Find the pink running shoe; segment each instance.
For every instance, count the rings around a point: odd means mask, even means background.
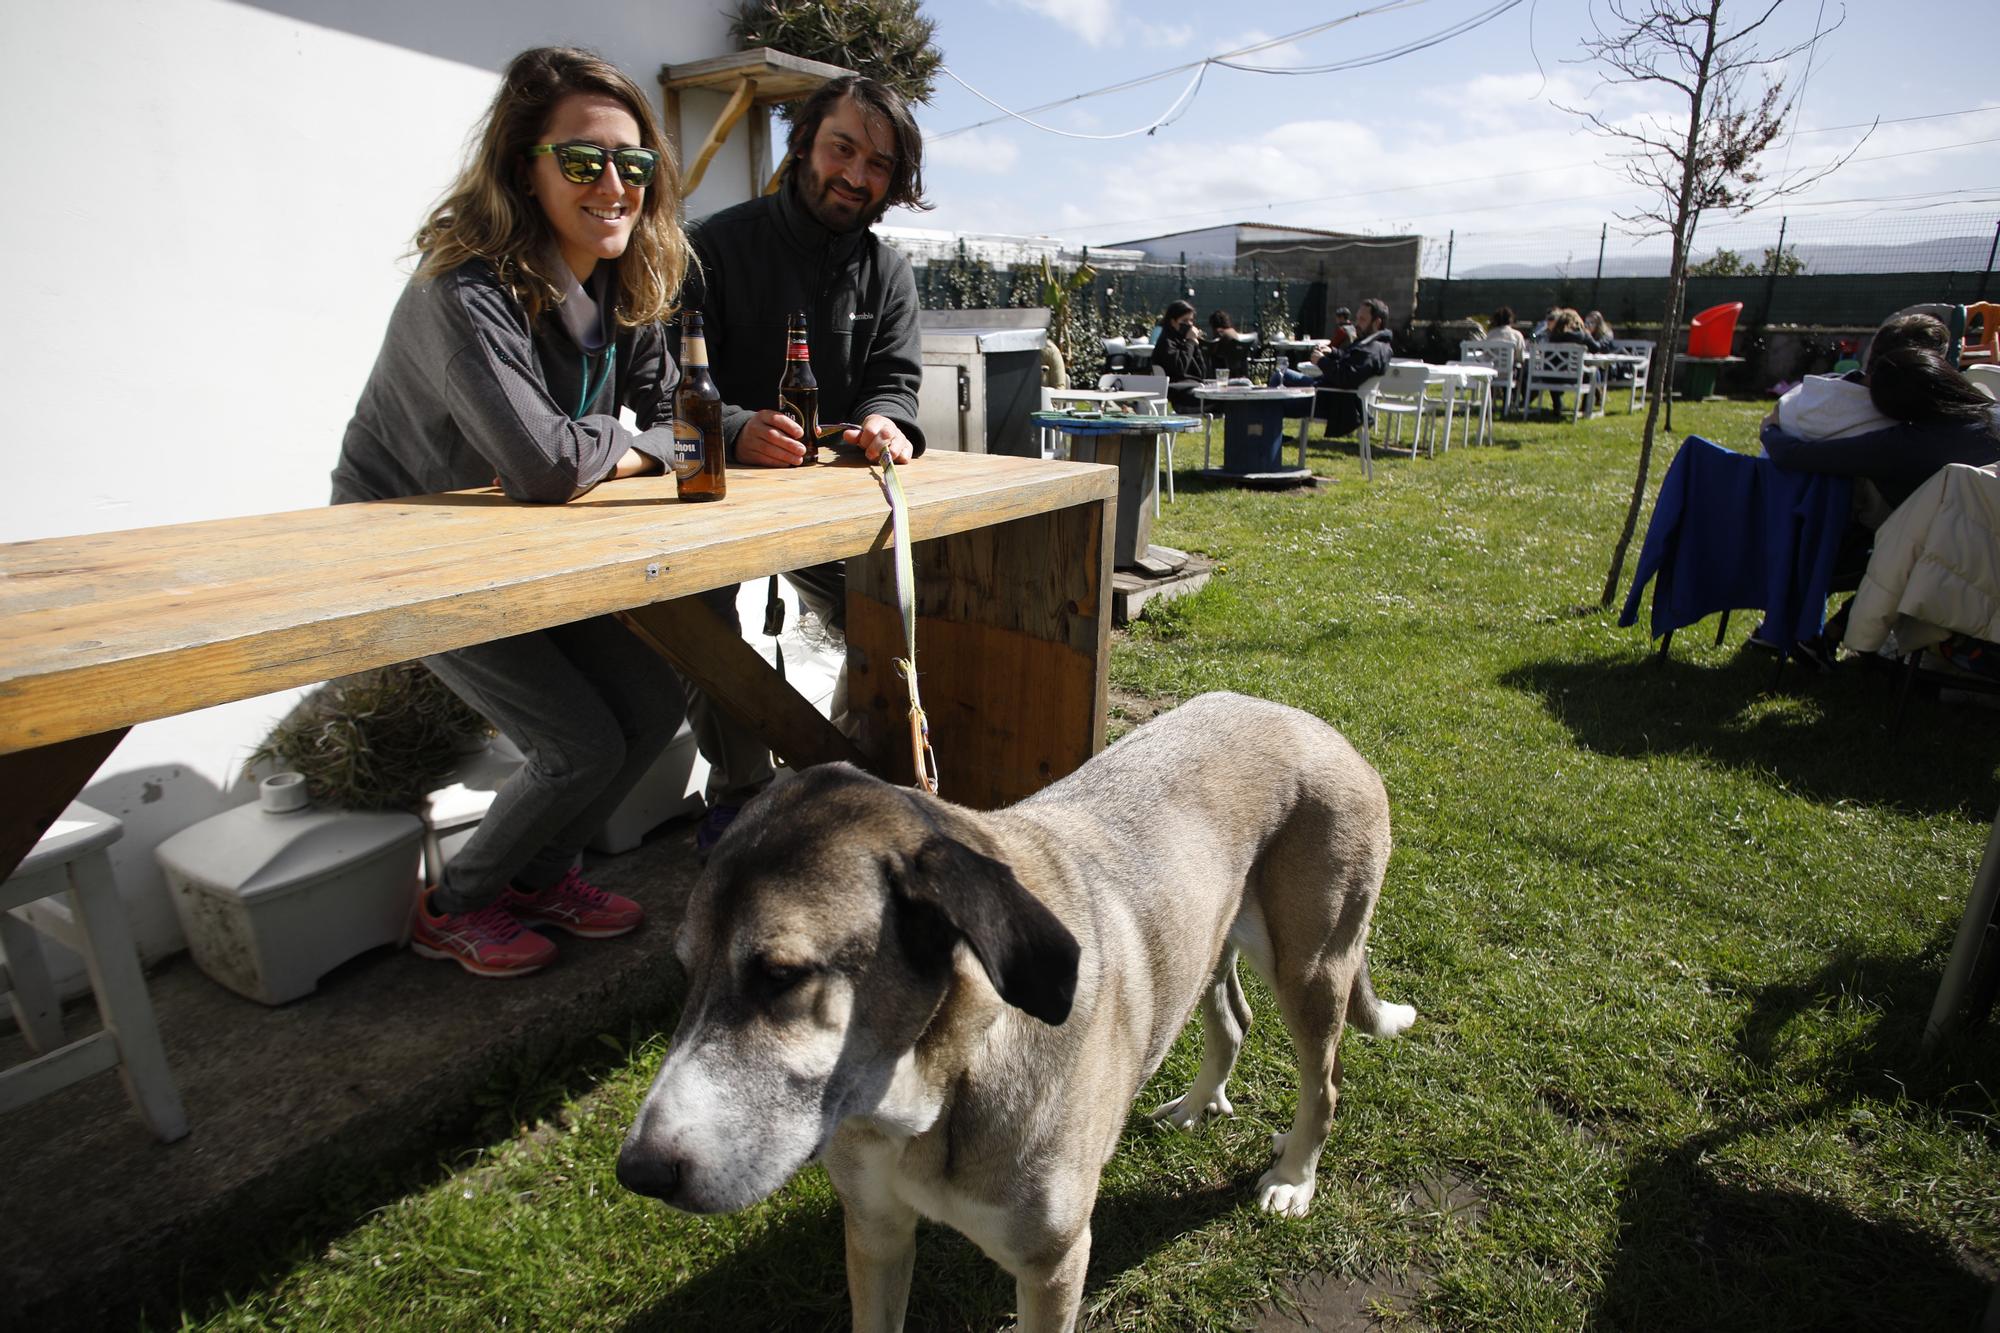
[[[637,928],[644,916],[643,908],[634,900],[602,890],[586,881],[574,867],[554,885],[534,895],[511,886],[501,895],[500,904],[523,922],[536,926],[555,926],[582,938],[609,938],[624,935]]]
[[[548,939],[526,928],[498,902],[467,913],[432,913],[429,893],[420,893],[409,947],[422,957],[456,960],[467,972],[486,977],[525,976],[539,970],[554,958],[556,948]]]

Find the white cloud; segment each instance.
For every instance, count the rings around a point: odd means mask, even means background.
[[[1003,175],[1014,171],[1020,156],[1018,145],[1010,138],[1001,134],[976,130],[925,143],[925,168],[947,168],[992,175]]]
[[[1020,7],[1043,16],[1074,32],[1093,47],[1116,43],[1121,36],[1123,17],[1119,12],[1117,0],[1012,0]]]
[[[1189,44],[1195,36],[1193,25],[1166,25],[1154,26],[1149,24],[1142,27],[1144,45],[1151,49],[1179,49]]]

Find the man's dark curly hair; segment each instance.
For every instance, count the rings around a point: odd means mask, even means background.
[[[794,170],[808,158],[822,121],[839,100],[850,97],[867,117],[879,117],[890,129],[895,146],[895,162],[884,201],[865,222],[872,226],[889,208],[899,206],[923,211],[933,207],[923,196],[922,173],[923,144],[920,131],[906,103],[888,86],[863,76],[849,76],[823,84],[795,112],[787,146],[788,170]]]

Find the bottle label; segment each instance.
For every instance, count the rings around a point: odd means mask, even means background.
[[[788,343],[787,358],[796,361],[806,361],[810,359],[809,347],[807,342],[801,338]]]
[[[704,460],[702,431],[697,423],[678,417],[673,422],[673,441],[670,468],[679,480],[688,480],[700,474]]]
[[[685,366],[708,366],[708,359],[704,334],[693,334],[684,337],[682,361]]]

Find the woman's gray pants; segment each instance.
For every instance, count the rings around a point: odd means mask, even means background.
[[[502,787],[475,832],[449,863],[432,904],[439,911],[464,912],[489,904],[510,882],[531,891],[547,888],[579,864],[582,847],[670,743],[687,712],[683,682],[663,659],[609,615],[427,657],[424,664],[519,748],[527,761]]]

